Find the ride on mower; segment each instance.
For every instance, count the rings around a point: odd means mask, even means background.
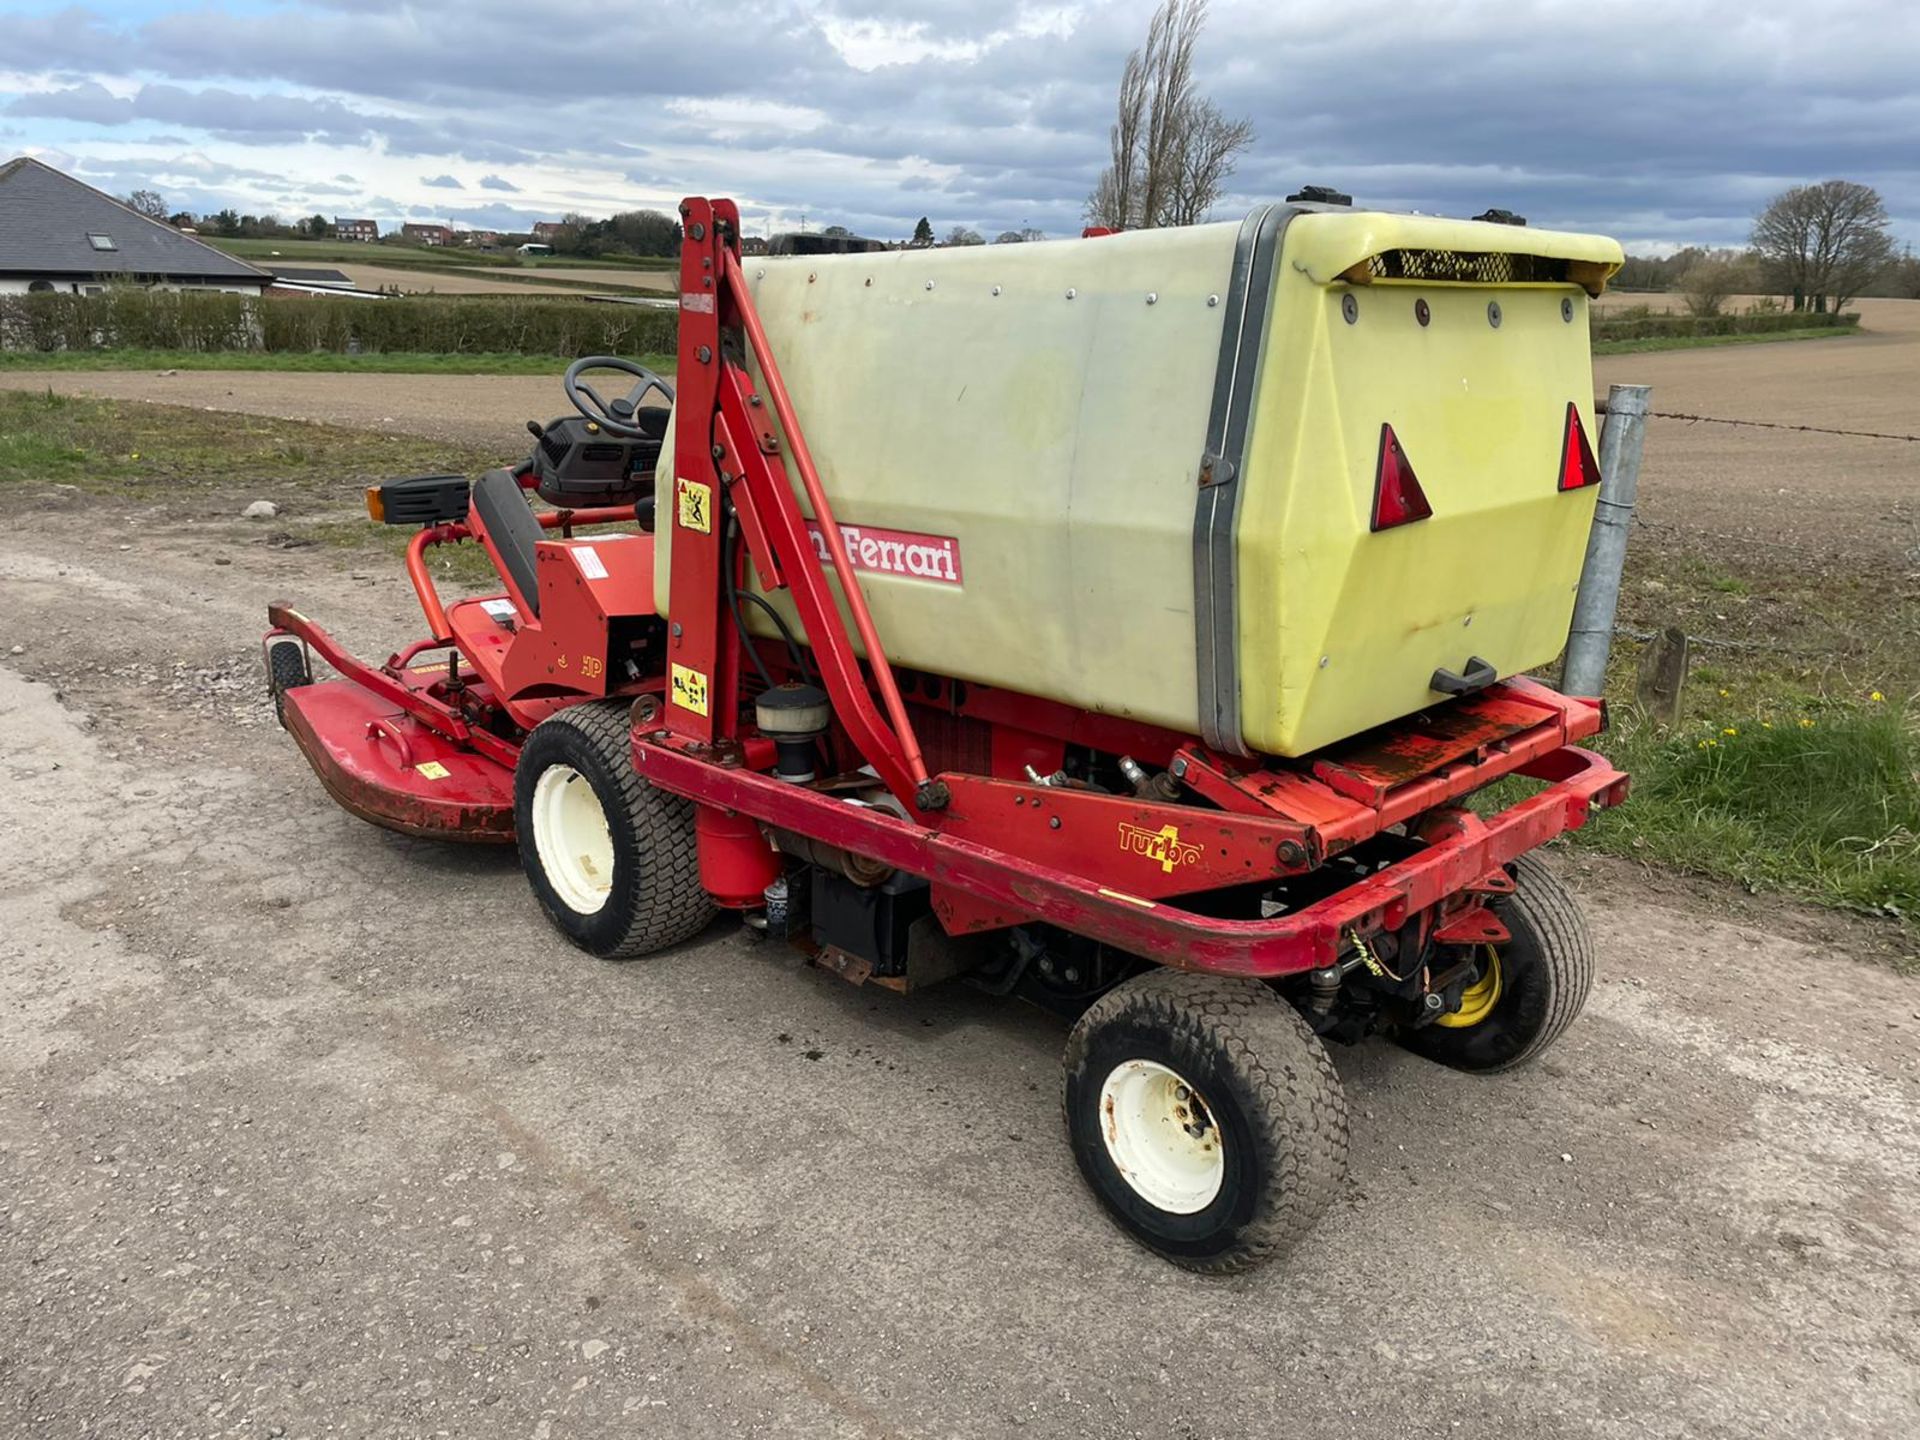
[[[593,955],[635,958],[690,938],[723,909],[845,979],[906,992],[957,977],[1071,1016],[1064,1094],[1068,1140],[1088,1184],[1125,1231],[1171,1261],[1206,1272],[1242,1269],[1280,1252],[1336,1197],[1344,1174],[1348,1114],[1323,1042],[1381,1035],[1462,1071],[1500,1071],[1539,1055],[1578,1014],[1592,980],[1592,948],[1577,908],[1533,850],[1626,796],[1627,778],[1577,743],[1603,727],[1603,706],[1523,678],[1563,644],[1596,494],[1587,310],[1622,258],[1612,241],[1530,230],[1503,215],[1468,222],[1355,210],[1329,192],[1306,192],[1242,222],[1017,247],[743,260],[731,201],[686,200],[673,411],[638,406],[663,380],[623,361],[637,392],[603,403],[574,366],[566,383],[579,414],[544,428],[519,469],[378,486],[375,515],[418,526],[407,561],[431,634],[376,667],[282,603],[265,643],[283,721],[337,801],[366,819],[417,835],[517,843],[531,885],[559,930]],[[470,539],[487,548],[503,592],[443,607],[423,560],[428,547]],[[314,682],[310,653],[341,677]]]

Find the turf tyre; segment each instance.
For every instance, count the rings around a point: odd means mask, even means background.
[[[1174,1264],[1202,1273],[1225,1274],[1257,1268],[1290,1248],[1337,1197],[1347,1169],[1348,1117],[1340,1081],[1320,1041],[1286,1002],[1261,982],[1157,969],[1120,985],[1087,1010],[1070,1034],[1065,1057],[1064,1110],[1069,1143],[1085,1180],[1115,1222],[1136,1241]],[[1221,1143],[1219,1190],[1210,1201],[1181,1213],[1162,1208],[1122,1173],[1112,1141],[1112,1114],[1103,1102],[1116,1075],[1138,1062],[1169,1068],[1203,1098]]]
[[[1513,937],[1500,951],[1501,993],[1491,1013],[1481,1022],[1462,1029],[1430,1025],[1404,1032],[1400,1043],[1421,1056],[1462,1071],[1491,1074],[1527,1063],[1555,1043],[1581,1012],[1591,989],[1595,970],[1594,947],[1585,919],[1571,893],[1537,857],[1526,855],[1513,862],[1516,891],[1495,907]]]
[[[304,644],[292,639],[281,639],[272,643],[267,649],[268,686],[278,724],[285,729],[284,697],[287,690],[312,685],[313,679]]]
[[[603,959],[631,959],[655,952],[691,938],[711,920],[715,908],[699,881],[693,806],[686,799],[655,789],[636,774],[630,759],[628,706],[618,702],[593,702],[564,709],[536,726],[522,749],[515,773],[515,819],[520,860],[533,890],[552,923],[574,944]],[[589,911],[569,902],[537,843],[533,806],[542,773],[559,766],[576,773],[597,798],[611,845],[611,871],[602,903]]]

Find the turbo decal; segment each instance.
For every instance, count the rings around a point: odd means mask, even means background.
[[[1178,865],[1197,862],[1202,858],[1203,850],[1200,845],[1181,841],[1178,828],[1170,823],[1155,832],[1123,821],[1118,826],[1122,851],[1150,859],[1160,865],[1164,873],[1171,874]]]

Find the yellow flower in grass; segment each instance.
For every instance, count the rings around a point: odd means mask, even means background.
[[[1814,728],[1815,724],[1814,720],[1808,717],[1801,717],[1798,722],[1800,728],[1807,729]]]
[[[1875,690],[1870,693],[1870,701],[1877,703],[1884,703],[1885,698],[1882,692]]]

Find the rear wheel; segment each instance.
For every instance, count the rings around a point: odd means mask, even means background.
[[[1593,944],[1586,923],[1572,895],[1539,859],[1529,854],[1514,862],[1515,892],[1497,907],[1513,938],[1505,945],[1480,951],[1477,973],[1466,987],[1458,1010],[1401,1037],[1404,1046],[1430,1059],[1463,1071],[1494,1072],[1524,1064],[1553,1044],[1579,1014],[1590,991],[1594,972]]]
[[[589,703],[562,710],[536,727],[523,747],[515,774],[515,815],[520,857],[532,888],[555,926],[577,945],[602,958],[621,959],[648,954],[691,937],[710,920],[714,907],[699,883],[693,812],[690,802],[650,787],[634,772],[630,758],[628,708],[621,703]]]
[[[272,642],[267,651],[269,689],[278,722],[285,728],[284,697],[286,691],[312,684],[313,680],[304,645],[295,639],[283,639]]]
[[[1085,1179],[1117,1223],[1139,1242],[1178,1265],[1209,1273],[1230,1273],[1260,1265],[1290,1247],[1332,1201],[1346,1172],[1347,1116],[1339,1081],[1321,1044],[1287,1003],[1260,982],[1161,970],[1126,981],[1091,1007],[1072,1031],[1066,1054],[1065,1112],[1070,1144]]]

